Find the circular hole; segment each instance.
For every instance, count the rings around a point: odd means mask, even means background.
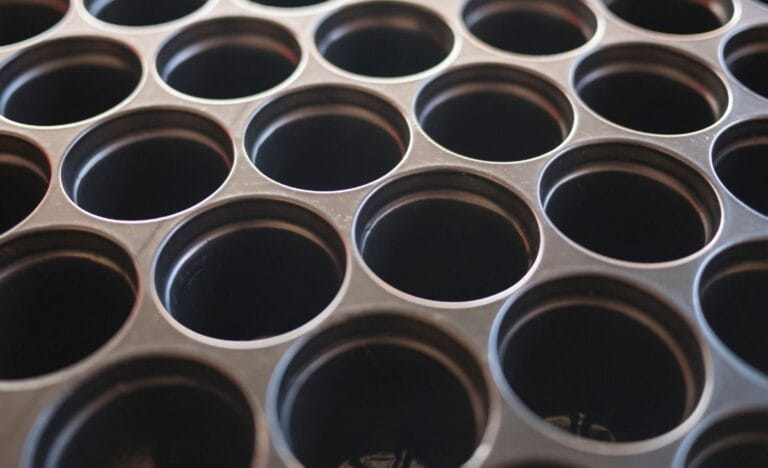
[[[449,150],[471,158],[494,162],[506,162],[526,160],[542,155],[556,148],[566,139],[572,128],[574,118],[572,108],[566,96],[543,78],[516,69],[493,65],[463,67],[443,75],[425,86],[419,94],[416,103],[416,113],[423,130],[439,144]]]
[[[685,468],[752,468],[760,466],[768,466],[768,415],[763,412],[756,412],[732,416],[716,423],[697,438],[687,455],[685,463]]]
[[[249,468],[256,455],[256,429],[250,405],[235,384],[219,373],[199,363],[176,358],[144,357],[120,363],[98,373],[73,391],[41,421],[41,431],[34,432],[28,465],[32,468],[121,467],[159,466],[168,467],[207,467],[220,466]]]
[[[446,23],[430,10],[400,2],[386,2],[376,1],[346,7],[325,20],[319,27],[315,37],[318,49],[327,60],[340,68],[356,74],[377,77],[396,77],[412,75],[435,67],[448,57],[454,45],[454,35]]]
[[[703,64],[667,49],[649,45],[620,45],[604,49],[590,56],[578,65],[574,77],[576,90],[585,103],[596,113],[615,124],[637,131],[658,134],[684,134],[704,129],[714,124],[723,116],[728,106],[728,91],[720,79]]]
[[[287,95],[271,103],[258,113],[248,126],[245,142],[252,160],[259,169],[270,178],[289,186],[308,190],[327,191],[348,189],[367,184],[383,176],[396,167],[403,158],[409,144],[409,132],[407,123],[399,111],[382,99],[360,91],[335,87],[316,87]]]
[[[761,175],[768,171],[768,158],[765,157],[768,150],[768,120],[753,120],[732,127],[726,131],[717,139],[713,148],[713,162],[717,175],[730,192],[748,206],[768,217],[768,190]]]
[[[85,0],[85,6],[89,13],[103,21],[117,25],[130,26],[151,26],[169,22],[191,14],[204,6],[207,0]]]
[[[303,208],[284,202],[254,199],[237,201],[211,210],[195,218],[178,229],[164,245],[155,270],[156,285],[162,301],[169,313],[184,326],[202,335],[222,340],[245,341],[271,337],[292,331],[310,321],[329,306],[339,291],[345,274],[346,255],[343,242],[329,224]]]
[[[724,48],[724,60],[727,67],[730,71],[741,84],[753,92],[768,99],[768,82],[762,78],[768,73],[768,27],[760,26],[749,29],[738,34],[728,40]]]
[[[298,67],[302,53],[299,45],[289,31],[278,24],[259,19],[231,17],[212,20],[190,26],[165,43],[157,57],[157,67],[160,75],[167,84],[178,91],[194,97],[209,99],[233,99],[251,96],[268,90],[277,86],[288,79]]]
[[[276,405],[277,419],[288,446],[304,467],[338,466],[459,466],[471,458],[483,437],[488,417],[488,392],[483,375],[475,359],[454,339],[427,324],[397,315],[375,314],[349,321],[316,335],[293,354],[284,371],[276,376]],[[328,430],[329,421],[333,421],[333,430]]]
[[[673,430],[692,413],[703,391],[704,365],[694,336],[673,310],[634,288],[604,277],[575,277],[555,281],[533,288],[515,300],[502,314],[497,336],[493,338],[505,384],[528,408],[552,426],[580,437],[605,442],[633,442],[653,438]]]
[[[705,247],[713,238],[718,229],[720,221],[719,205],[714,191],[703,178],[686,165],[673,157],[656,150],[628,143],[604,143],[575,149],[558,158],[546,171],[542,180],[541,195],[545,210],[550,219],[564,235],[585,248],[602,255],[625,261],[648,263],[670,261],[686,257]]]
[[[472,0],[466,6],[463,12],[463,19],[468,29],[478,38],[491,46],[514,53],[533,55],[548,55],[566,52],[582,46],[593,37],[597,29],[597,19],[592,11],[580,1],[566,0]]]
[[[60,125],[76,122],[96,116],[113,108],[126,99],[138,86],[142,73],[141,61],[131,49],[118,43],[103,39],[87,38],[67,38],[41,44],[26,50],[4,65],[0,71],[0,113],[10,120],[24,124],[44,126]]]
[[[734,13],[734,7],[731,0],[678,0],[674,1],[664,0],[603,0],[607,7],[620,18],[636,26],[657,32],[675,34],[695,34],[708,32],[720,28],[730,21]]]
[[[46,154],[37,146],[24,140],[7,135],[0,135],[0,233],[5,233],[25,219],[34,211],[43,199],[48,189],[51,175],[51,168]]]
[[[763,326],[768,324],[768,320],[764,314],[768,301],[763,293],[765,282],[768,278],[768,245],[764,242],[755,242],[734,247],[720,254],[708,263],[702,274],[699,291],[700,302],[704,317],[711,328],[719,338],[730,350],[744,361],[764,374],[768,374],[768,352],[764,345],[768,333]]]
[[[114,336],[127,320],[136,301],[138,279],[132,261],[124,251],[110,242],[94,234],[77,231],[47,231],[26,235],[0,246],[0,366],[0,380],[13,380],[37,377],[60,370],[82,360],[100,348]]]
[[[539,237],[536,220],[524,202],[501,186],[471,174],[445,171],[419,174],[401,179],[385,186],[367,200],[358,217],[355,230],[358,249],[369,268],[386,283],[408,294],[435,301],[468,301],[484,298],[507,290],[525,276],[537,256]]]
[[[0,46],[8,45],[29,39],[48,30],[58,23],[66,14],[69,8],[69,0],[5,0],[0,5]]]
[[[289,8],[302,7],[307,6],[314,5],[326,2],[328,0],[249,0],[253,3],[274,7]]]
[[[232,144],[226,130],[206,118],[182,111],[158,109],[146,109],[122,116],[102,124],[86,133],[68,151],[62,167],[62,180],[66,192],[75,203],[86,211],[102,217],[120,220],[145,220],[174,214],[193,206],[211,195],[227,178],[234,158]]]

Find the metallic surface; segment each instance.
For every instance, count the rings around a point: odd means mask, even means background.
[[[338,0],[292,9],[262,6],[243,0],[209,0],[200,10],[170,23],[138,28],[108,24],[90,16],[81,0],[73,0],[64,19],[45,33],[23,42],[0,47],[0,60],[4,63],[29,47],[43,42],[82,36],[118,41],[133,50],[141,59],[140,85],[112,110],[76,123],[47,127],[22,124],[0,117],[0,132],[29,139],[46,151],[52,170],[51,184],[41,204],[30,216],[0,237],[3,243],[28,233],[55,228],[76,228],[99,233],[129,251],[138,272],[138,302],[127,321],[108,342],[83,360],[53,373],[22,380],[0,380],[0,466],[13,466],[31,460],[33,443],[52,408],[78,385],[117,362],[137,356],[181,356],[201,362],[233,379],[253,409],[257,443],[253,466],[298,466],[278,423],[280,380],[298,349],[294,344],[332,325],[385,312],[416,318],[453,336],[479,364],[471,381],[483,381],[474,404],[483,411],[481,439],[467,466],[508,467],[533,460],[578,467],[680,467],[697,434],[730,415],[761,410],[768,406],[768,377],[741,361],[718,339],[703,317],[698,300],[698,281],[707,259],[730,246],[768,236],[768,220],[736,199],[716,177],[710,153],[716,137],[734,123],[768,114],[767,101],[740,84],[725,67],[723,52],[726,39],[745,28],[768,21],[768,5],[752,0],[733,0],[733,19],[715,31],[685,36],[653,32],[630,25],[612,14],[601,0],[584,0],[596,17],[594,37],[577,50],[542,58],[503,52],[486,45],[469,33],[462,20],[463,0],[410,0],[406,2],[436,11],[450,27],[454,36],[452,50],[439,65],[409,77],[371,78],[349,73],[327,62],[317,48],[314,34],[322,21],[343,6],[362,2]],[[684,327],[693,338],[686,345],[701,361],[688,370],[698,386],[688,416],[671,430],[650,439],[616,443],[579,438],[554,428],[527,408],[505,385],[494,342],[501,310],[533,286],[571,276],[610,278],[633,286],[667,305],[677,327]],[[340,291],[324,311],[301,326],[275,337],[239,342],[211,338],[185,328],[168,313],[155,281],[158,253],[176,227],[208,209],[245,197],[287,201],[308,209],[335,230],[343,245],[341,286]],[[365,263],[357,246],[355,223],[365,200],[376,190],[403,176],[437,170],[474,173],[507,188],[529,207],[539,231],[532,267],[516,285],[486,297],[459,302],[439,302],[400,292],[377,277]],[[543,171],[561,154],[584,145],[612,141],[642,144],[681,159],[703,180],[711,198],[697,207],[710,220],[704,247],[681,259],[647,264],[616,260],[590,252],[567,239],[546,216],[541,184]],[[72,176],[61,161],[80,135],[100,122],[147,107],[174,109],[202,115],[228,130],[232,140],[231,172],[219,189],[183,212],[148,221],[116,221],[93,215],[76,206],[66,193]],[[253,114],[280,95],[318,85],[363,89],[391,103],[406,119],[409,133],[405,155],[387,175],[354,188],[324,192],[294,189],[271,180],[253,165],[248,154],[246,131]],[[533,159],[509,162],[488,162],[460,156],[438,145],[421,128],[416,112],[418,94],[427,82],[449,70],[478,64],[503,64],[545,77],[566,96],[573,111],[572,127],[558,147]],[[706,97],[716,110],[716,122],[704,129],[677,135],[655,135],[627,129],[601,118],[584,104],[573,86],[577,67],[590,55],[618,44],[645,44],[672,49],[699,62],[724,83],[723,93]],[[295,36],[302,51],[296,69],[286,81],[254,96],[219,101],[184,95],[165,84],[155,62],[165,42],[181,29],[204,20],[233,16],[266,19],[280,24]]]

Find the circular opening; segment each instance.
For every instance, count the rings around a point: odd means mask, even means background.
[[[468,29],[482,41],[496,48],[515,53],[531,55],[548,55],[566,52],[582,46],[593,37],[597,29],[597,19],[592,11],[580,1],[566,0],[472,0],[466,6],[463,12],[463,19]]]
[[[686,457],[685,468],[752,468],[760,466],[768,466],[768,415],[762,412],[732,416],[713,425],[697,438]]]
[[[489,405],[485,380],[475,359],[454,339],[427,324],[400,316],[379,314],[356,319],[326,330],[302,345],[291,357],[284,371],[276,376],[276,410],[279,427],[295,457],[306,467],[345,466],[459,466],[471,458],[483,436],[487,422]]]
[[[411,75],[433,68],[447,58],[453,48],[454,38],[452,31],[445,22],[430,10],[400,2],[379,2],[364,3],[347,7],[336,13],[324,21],[317,30],[315,38],[318,50],[330,62],[342,69],[356,74],[377,77],[397,77]]]
[[[765,179],[760,175],[768,172],[768,120],[753,120],[732,127],[726,131],[717,139],[713,148],[713,164],[717,175],[730,192],[748,206],[768,217],[768,189],[765,185]]]
[[[168,41],[162,48],[157,59],[157,67],[160,75],[167,84],[178,91],[191,96],[208,99],[233,99],[251,96],[274,88],[289,78],[297,68],[302,56],[300,46],[289,31],[276,23],[250,18],[223,18],[196,24],[189,27]]]
[[[536,258],[539,244],[537,222],[525,203],[503,187],[474,175],[455,172],[430,172],[407,177],[385,186],[368,199],[359,214],[355,229],[357,246],[366,264],[382,280],[405,293],[430,300],[455,302],[481,299],[501,292],[511,287],[526,275]]]
[[[66,14],[69,8],[69,0],[5,0],[0,5],[0,46],[8,45],[29,39],[48,30],[58,23]]]
[[[741,84],[758,95],[768,98],[768,82],[762,78],[768,73],[768,26],[759,26],[744,31],[731,38],[724,47],[724,60],[727,67],[730,71]]]
[[[258,113],[249,125],[246,133],[245,144],[254,163],[267,176],[281,183],[300,189],[326,191],[349,189],[369,183],[383,176],[396,167],[405,155],[410,139],[408,125],[399,111],[382,99],[360,91],[334,87],[317,87],[287,95],[271,103]]]
[[[620,45],[604,49],[592,55],[579,64],[574,75],[575,88],[582,99],[594,112],[615,124],[637,131],[658,134],[684,134],[704,129],[716,123],[724,114],[728,106],[729,96],[725,85],[714,73],[701,63],[671,50],[649,45]]]
[[[233,202],[211,210],[195,218],[178,229],[164,245],[155,270],[156,285],[163,303],[172,316],[184,326],[198,333],[215,339],[245,341],[271,337],[292,331],[313,319],[329,306],[339,291],[345,275],[346,254],[342,240],[329,224],[303,208],[285,202],[252,199]]]
[[[723,343],[735,354],[748,364],[768,375],[768,350],[763,346],[768,335],[768,318],[765,314],[768,298],[764,297],[765,282],[768,278],[768,244],[764,242],[755,242],[734,247],[720,254],[708,263],[702,274],[699,291],[700,304],[707,323]]]
[[[286,8],[302,7],[307,6],[314,5],[326,2],[328,0],[249,0],[253,3],[255,3],[268,6]]]
[[[112,366],[79,386],[42,421],[42,430],[33,435],[29,467],[34,468],[119,467],[161,466],[206,467],[219,466],[249,468],[256,455],[255,441],[257,436],[252,411],[247,401],[236,385],[217,372],[199,363],[174,358],[144,357]]]
[[[150,26],[169,22],[191,14],[204,6],[207,0],[85,0],[85,7],[92,15],[103,21],[117,25],[130,26]]]
[[[545,79],[516,69],[493,65],[463,67],[443,75],[425,86],[419,94],[416,103],[416,113],[423,130],[439,144],[449,150],[467,157],[494,162],[506,162],[526,160],[542,155],[558,147],[569,135],[573,126],[573,110],[566,96]]]
[[[674,1],[664,0],[603,0],[607,6],[614,14],[633,25],[653,31],[680,35],[704,33],[718,29],[730,21],[734,13],[734,7],[731,0],[678,0]]]
[[[24,140],[7,135],[0,135],[0,233],[5,233],[25,219],[34,211],[43,199],[48,189],[51,175],[51,168],[46,154],[37,146]]]
[[[4,65],[0,72],[0,113],[8,119],[24,124],[46,126],[73,123],[96,116],[113,108],[126,99],[138,86],[142,73],[141,61],[132,50],[119,43],[103,39],[87,38],[68,38],[41,44],[25,51]]]
[[[673,310],[634,288],[604,277],[576,277],[554,281],[534,288],[515,300],[502,314],[497,336],[493,338],[505,384],[528,408],[551,425],[580,437],[605,442],[633,442],[652,438],[671,431],[691,415],[703,391],[704,366],[695,337]]]
[[[227,178],[234,158],[232,145],[226,130],[204,117],[181,111],[158,109],[147,109],[121,116],[90,130],[75,143],[66,155],[62,168],[62,180],[66,192],[75,203],[86,211],[102,217],[120,220],[145,220],[174,214],[193,206],[211,195]]]
[[[113,337],[127,320],[136,301],[138,283],[137,274],[127,253],[107,240],[93,234],[77,231],[47,231],[26,235],[0,246],[0,337],[0,380],[13,380],[37,377],[63,369],[80,361],[95,352]]]
[[[686,257],[704,248],[713,238],[720,224],[720,209],[715,193],[705,180],[691,168],[673,157],[656,150],[628,143],[604,143],[575,149],[558,158],[546,171],[542,180],[541,195],[545,211],[551,220],[563,234],[581,246],[599,254],[624,261],[648,263],[670,261]]]

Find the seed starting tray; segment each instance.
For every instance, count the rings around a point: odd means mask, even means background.
[[[768,157],[768,2],[746,0],[0,0],[0,466],[31,468],[150,467],[446,467],[695,468],[768,466]]]

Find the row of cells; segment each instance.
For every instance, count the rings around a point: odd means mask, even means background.
[[[547,0],[470,0],[464,6],[462,16],[466,27],[480,40],[493,47],[518,54],[537,55],[557,54],[578,48],[593,37],[597,28],[596,14],[581,1]],[[623,20],[647,30],[672,34],[697,34],[716,30],[729,23],[736,13],[732,0],[715,0],[708,2],[685,0],[673,2],[656,0],[603,0],[610,11]],[[86,11],[101,21],[117,25],[136,27],[158,25],[185,17],[201,9],[208,0],[84,0]],[[0,7],[1,26],[0,45],[8,45],[36,36],[57,24],[70,8],[70,0],[49,0],[37,1],[23,0],[8,2]],[[328,0],[250,0],[251,3],[275,7],[292,8],[324,3]],[[408,32],[419,35],[419,28],[412,24]],[[430,27],[435,20],[425,16],[427,23],[420,25]],[[367,33],[363,33],[366,39],[381,39]],[[428,47],[420,51],[426,54],[434,53]]]
[[[658,134],[682,134],[703,130],[718,121],[729,108],[729,95],[725,84],[707,66],[680,52],[651,45],[619,45],[603,49],[584,58],[575,69],[573,83],[578,95],[596,113],[615,124],[637,131]],[[24,124],[47,126],[77,122],[107,111],[129,97],[142,79],[141,61],[129,48],[106,40],[70,38],[37,45],[8,60],[0,69],[0,113],[9,120]],[[480,159],[499,161],[519,160],[541,154],[563,139],[573,119],[571,106],[563,95],[546,84],[533,96],[510,89],[504,78],[484,76],[481,92],[444,78],[429,87],[417,110],[418,117],[438,142],[456,152]],[[156,70],[166,84],[184,95],[207,99],[224,100],[253,96],[276,87],[296,74],[304,53],[292,33],[278,24],[261,19],[229,17],[192,24],[166,41],[157,54]],[[444,62],[455,47],[452,31],[435,12],[406,3],[373,1],[347,6],[324,20],[315,33],[319,52],[332,64],[354,74],[378,77],[406,76],[424,72]],[[724,49],[724,64],[742,84],[759,95],[768,95],[763,77],[768,61],[768,26],[756,26],[727,39]],[[511,116],[510,122],[523,126],[541,124],[542,140],[510,145],[511,138],[499,141],[506,131],[496,131]],[[555,108],[545,112],[524,112],[541,99]],[[470,130],[449,117],[458,107],[462,112],[461,123],[476,123]],[[535,22],[525,20],[521,23],[542,32]],[[518,133],[528,135],[537,133],[525,128]],[[552,31],[550,39],[563,36]],[[441,99],[458,94],[453,100]],[[514,117],[522,112],[526,118]]]
[[[389,287],[416,298],[437,301],[437,305],[467,301],[505,294],[531,271],[540,247],[536,218],[523,201],[506,188],[474,173],[440,170],[413,174],[384,185],[368,198],[358,213],[353,234],[354,254],[349,252],[338,232],[324,218],[305,207],[290,202],[261,198],[246,198],[225,202],[181,222],[163,243],[151,269],[151,296],[160,301],[162,314],[198,339],[248,342],[309,329],[330,315],[345,291],[351,258],[361,257],[369,272]],[[0,380],[32,378],[58,371],[91,355],[127,326],[143,284],[128,252],[97,234],[73,230],[44,230],[13,237],[0,247]],[[713,215],[687,166],[657,151],[624,143],[585,147],[555,163],[563,179],[553,185],[548,210],[557,222],[566,221],[600,245],[654,256],[690,250],[693,242],[703,242],[714,228],[706,228],[704,217]],[[705,375],[696,349],[677,350],[668,356],[688,356],[684,378],[671,377],[673,365],[662,373],[663,344],[672,346],[671,341],[617,335],[617,330],[634,327],[640,309],[665,323],[675,315],[659,304],[618,307],[625,315],[603,314],[616,307],[612,301],[595,302],[596,291],[613,281],[606,279],[569,286],[567,298],[580,291],[588,296],[572,307],[587,314],[564,313],[533,328],[529,339],[504,339],[499,353],[522,358],[530,348],[531,362],[539,363],[551,353],[552,364],[529,371],[541,378],[588,375],[580,368],[598,363],[596,378],[608,368],[618,372],[640,372],[648,362],[648,375],[616,381],[632,383],[612,397],[663,387],[634,384],[667,377],[676,389]],[[739,360],[760,371],[768,373],[768,358],[764,346],[766,297],[762,288],[768,276],[768,246],[764,241],[732,247],[709,258],[697,279],[696,298],[702,321]],[[604,235],[606,217],[627,230],[638,242],[616,244],[617,235]],[[539,399],[542,388],[573,390],[568,382],[550,387],[536,382],[515,391]],[[586,336],[602,326],[618,341],[600,340],[593,351]],[[678,323],[665,337],[674,336],[682,348],[696,342]],[[535,322],[505,319],[498,326],[511,332]],[[559,297],[559,286],[531,296],[541,312],[540,298]],[[671,396],[642,408],[644,415],[677,400]],[[589,389],[599,402],[611,401],[612,396]],[[619,286],[611,294],[634,299]],[[552,334],[563,322],[563,336]],[[557,364],[565,366],[562,372],[550,372]],[[613,209],[595,216],[595,209]],[[691,388],[679,395],[697,395]],[[631,398],[633,409],[642,398]],[[632,355],[618,360],[623,351]]]
[[[496,48],[519,54],[538,55],[557,54],[580,47],[595,34],[597,21],[595,13],[581,1],[546,0],[533,2],[529,0],[470,0],[463,6],[462,15],[465,25],[477,38]],[[641,28],[657,32],[683,35],[704,33],[716,30],[729,23],[735,14],[733,0],[714,0],[706,3],[693,0],[670,2],[659,0],[603,0],[608,9],[619,18]],[[185,17],[199,10],[206,4],[206,0],[85,0],[86,11],[102,21],[121,26],[149,26],[161,24]],[[69,0],[46,0],[42,2],[25,1],[12,3],[2,7],[2,14],[10,28],[4,30],[0,45],[15,43],[32,37],[52,27],[62,18],[69,8]],[[275,7],[294,8],[324,3],[328,0],[250,0],[251,3]]]
[[[706,247],[721,228],[721,206],[713,187],[692,167],[658,149],[619,141],[571,148],[554,158],[544,171],[539,184],[541,203],[549,218],[565,236],[585,248],[606,257],[630,262],[657,263],[684,259]],[[108,119],[83,132],[65,152],[60,171],[61,183],[70,200],[90,214],[114,221],[147,221],[178,214],[203,202],[222,187],[233,169],[236,151],[229,132],[210,118],[187,110],[163,108],[142,108]],[[321,193],[357,188],[379,180],[396,169],[411,151],[411,131],[405,116],[386,100],[361,89],[331,85],[311,87],[285,94],[261,107],[248,123],[243,142],[251,163],[261,173],[284,186]],[[494,128],[512,153],[534,154],[557,143],[564,132],[565,108],[559,118],[553,117],[557,90],[534,76],[517,69],[486,65],[466,67],[444,74],[424,89],[416,102],[427,134],[467,150],[496,151],[500,149],[476,138],[475,126]],[[768,124],[767,119],[753,119],[730,126],[714,140],[711,159],[719,178],[736,197],[757,212],[768,216],[768,189],[763,182]],[[48,191],[53,170],[44,152],[31,143],[6,134],[0,138],[0,229],[6,233],[33,213]],[[538,232],[535,222],[524,222],[521,231]],[[488,294],[474,293],[456,300],[474,299]],[[511,121],[518,122],[509,132],[505,126]],[[495,287],[485,293],[499,292]]]
[[[372,311],[322,329],[297,344],[282,359],[271,379],[265,408],[275,446],[307,467],[362,466],[386,462],[400,466],[457,466],[483,456],[476,448],[493,435],[489,426],[493,405],[486,371],[459,337],[433,324],[396,311]],[[574,276],[533,285],[502,309],[491,333],[490,370],[506,402],[543,430],[608,444],[645,441],[677,430],[706,402],[704,387],[711,370],[699,343],[675,310],[634,286],[603,276]],[[265,458],[266,436],[259,406],[241,386],[207,365],[179,357],[136,357],[98,372],[42,414],[31,433],[22,466],[33,468],[132,465],[205,467],[210,466],[261,466]],[[25,238],[23,248],[35,244],[41,260],[20,259],[0,286],[3,309],[3,344],[9,337],[12,354],[1,348],[0,372],[30,370],[45,354],[49,364],[102,341],[109,325],[134,287],[111,258],[101,262],[85,261],[83,249],[97,249],[98,258],[117,253],[115,246],[90,233],[68,231]],[[756,365],[766,366],[762,285],[768,273],[767,244],[738,246],[707,267],[702,295],[706,310],[720,303],[722,323],[741,346],[750,341]],[[764,466],[768,461],[764,444],[768,436],[768,414],[757,411],[706,424],[685,443],[675,466],[692,468]],[[299,246],[285,228],[249,223],[229,238],[256,236]],[[746,267],[755,270],[754,250],[762,252],[763,271],[743,282]],[[22,322],[68,323],[44,328],[49,336],[39,337],[40,327]],[[266,272],[248,281],[255,296]],[[758,299],[750,308],[733,308],[730,304]],[[217,284],[199,285],[224,298]],[[525,468],[554,466],[541,462],[517,465]],[[18,306],[35,313],[13,315]],[[7,270],[8,246],[1,251]],[[72,309],[52,311],[50,304]],[[81,321],[72,313],[90,315]],[[67,339],[55,335],[65,330]],[[730,287],[731,297],[721,296]]]

